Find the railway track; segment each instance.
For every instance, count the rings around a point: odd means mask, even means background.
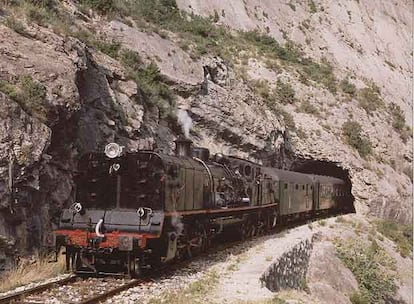
[[[80,304],[90,304],[99,303],[123,291],[136,286],[147,283],[150,280],[142,279],[129,279],[101,278],[93,278],[83,279],[77,276],[75,276],[51,283],[45,284],[14,294],[5,296],[0,299],[0,304],[45,304],[49,303]]]
[[[74,275],[60,280],[44,284],[31,288],[4,296],[0,297],[0,304],[15,303],[21,303],[22,299],[27,296],[30,295],[40,293],[49,289],[67,284],[76,280],[77,276]]]
[[[139,279],[131,279],[107,277],[101,278],[85,278],[75,275],[64,279],[41,285],[12,294],[0,297],[0,304],[46,304],[50,303],[79,304],[93,304],[100,303],[113,296],[131,288],[141,285],[149,283],[154,279],[162,275],[169,275],[191,263],[195,259],[205,257],[214,252],[223,251],[243,242],[239,241],[234,241],[224,245],[221,244],[212,248],[206,252],[196,256],[194,259],[185,260],[157,269],[157,274]]]

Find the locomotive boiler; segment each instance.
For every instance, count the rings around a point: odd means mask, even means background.
[[[168,155],[145,150],[123,154],[122,147],[114,143],[107,145],[104,153],[88,153],[80,159],[78,173],[76,177],[76,202],[69,208],[62,211],[58,229],[54,232],[57,247],[66,247],[66,267],[78,273],[126,273],[132,276],[139,275],[144,269],[152,269],[160,265],[195,255],[207,249],[215,237],[226,231],[237,234],[241,239],[260,234],[294,218],[309,217],[330,211],[341,211],[349,197],[342,180],[337,178],[291,172],[263,166],[240,158],[218,154],[211,156],[208,149],[192,146],[191,141],[180,137],[176,142],[176,155]]]

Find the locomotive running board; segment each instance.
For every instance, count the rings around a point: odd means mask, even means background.
[[[199,210],[183,211],[167,212],[166,211],[165,216],[173,216],[188,215],[209,214],[225,213],[237,211],[249,211],[261,209],[264,209],[277,206],[279,204],[277,203],[273,203],[275,204],[271,204],[259,206],[255,206],[239,207],[232,208],[210,209],[205,209]]]

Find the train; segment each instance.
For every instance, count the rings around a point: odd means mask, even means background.
[[[67,269],[79,274],[125,274],[131,276],[140,276],[143,272],[199,254],[207,250],[215,239],[224,233],[229,233],[243,239],[262,234],[292,220],[310,218],[331,212],[345,212],[351,195],[343,180],[335,177],[300,173],[268,167],[237,157],[220,154],[210,155],[209,149],[193,146],[191,141],[181,136],[176,141],[175,155],[171,155],[148,150],[126,153],[121,145],[109,143],[103,152],[87,153],[80,158],[78,170],[75,177],[76,189],[76,202],[68,208],[62,210],[58,227],[53,234],[53,242],[56,249],[65,248]]]

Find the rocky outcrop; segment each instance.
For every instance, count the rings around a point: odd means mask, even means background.
[[[323,303],[337,303],[350,304],[350,297],[358,288],[358,283],[350,270],[346,268],[336,255],[334,246],[331,242],[325,241],[320,242],[315,242],[310,261],[309,270],[306,276],[310,293],[318,295],[319,300]]]

